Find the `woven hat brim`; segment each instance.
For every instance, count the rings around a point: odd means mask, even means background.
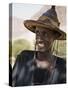
[[[61,40],[66,40],[66,33],[64,32],[60,29],[54,25],[50,23],[45,23],[44,25],[44,23],[40,21],[30,20],[25,20],[24,23],[25,27],[31,31],[35,33],[36,28],[37,26],[40,27],[48,28],[49,30],[56,31],[59,33],[60,33],[60,36],[56,39]]]

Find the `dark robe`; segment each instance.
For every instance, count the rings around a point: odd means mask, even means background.
[[[36,85],[40,85],[55,84],[59,84],[66,83],[66,61],[63,59],[59,57],[55,56],[53,56],[56,61],[55,68],[50,72],[46,69],[38,68],[35,64],[33,58],[34,60],[34,55],[35,51],[24,51],[22,52],[17,56],[15,64],[12,71],[12,86],[25,86]],[[38,53],[37,51],[36,54]]]

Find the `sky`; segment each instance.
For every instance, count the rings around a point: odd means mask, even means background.
[[[35,4],[36,5],[32,4],[26,4],[20,3],[17,3],[13,4],[13,16],[20,18],[22,18],[26,19],[27,18],[28,19],[32,17],[30,16],[32,16],[41,9],[43,5]]]
[[[12,4],[12,17],[13,17],[12,23],[13,23],[13,26],[12,26],[12,34],[13,36],[12,36],[12,40],[21,39],[21,38],[24,38],[28,40],[33,43],[34,38],[35,39],[35,34],[34,33],[31,33],[31,31],[28,30],[26,31],[26,28],[25,29],[23,24],[23,20],[29,19],[35,14],[43,7],[43,5],[39,5],[39,4],[24,4],[24,3],[14,3]],[[10,12],[9,16],[11,16],[11,12]],[[29,38],[27,38],[28,36]],[[11,11],[11,10],[10,10]]]

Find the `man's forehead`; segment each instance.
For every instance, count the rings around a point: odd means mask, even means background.
[[[36,27],[36,31],[44,32],[43,31],[45,32],[43,33],[48,32],[48,33],[51,32],[49,33],[53,32],[53,31],[47,28],[41,27]]]

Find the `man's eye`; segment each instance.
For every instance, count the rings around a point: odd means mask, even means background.
[[[43,35],[46,37],[49,35],[46,33]]]
[[[36,34],[40,34],[40,32],[38,31],[36,31]]]
[[[39,31],[36,31],[36,33],[39,33]]]

